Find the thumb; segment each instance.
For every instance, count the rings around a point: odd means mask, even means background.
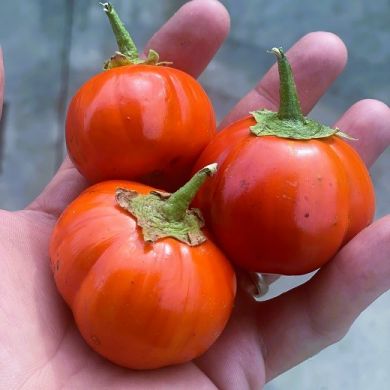
[[[43,191],[31,204],[26,207],[26,209],[40,211],[57,218],[71,201],[75,199],[88,185],[87,181],[82,177],[68,157],[66,157],[56,174]]]

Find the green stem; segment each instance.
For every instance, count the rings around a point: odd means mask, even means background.
[[[217,163],[208,165],[199,171],[182,187],[170,196],[170,197],[164,204],[163,208],[163,212],[167,219],[171,221],[174,220],[178,221],[184,218],[188,209],[190,204],[200,188],[206,180],[208,176],[212,176],[217,170]]]
[[[115,10],[111,4],[107,2],[108,3],[99,3],[102,5],[105,12],[108,17],[110,23],[116,39],[118,46],[120,52],[131,60],[135,60],[139,59],[139,54],[137,48],[135,44]]]
[[[291,67],[282,49],[280,48],[274,48],[270,51],[275,54],[277,58],[280,82],[279,94],[280,96],[280,104],[278,114],[279,119],[304,121],[304,117],[301,108],[293,75]]]
[[[291,67],[282,49],[278,48],[274,48],[270,51],[277,56],[280,84],[279,92],[280,96],[280,104],[278,113],[264,109],[251,112],[256,123],[250,127],[250,132],[256,136],[275,136],[280,138],[299,139],[315,139],[326,138],[335,135],[351,139],[348,135],[342,132],[337,128],[332,128],[303,116]]]

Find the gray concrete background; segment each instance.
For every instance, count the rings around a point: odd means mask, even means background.
[[[0,208],[14,210],[25,206],[38,194],[54,173],[63,157],[63,124],[68,100],[80,84],[93,74],[99,71],[103,62],[113,51],[114,43],[106,20],[96,1],[84,0],[2,0],[0,15],[0,40],[4,53],[6,73],[6,109],[0,128]],[[349,47],[349,64],[344,72],[310,115],[330,125],[352,104],[361,98],[375,98],[390,103],[388,68],[390,61],[390,5],[388,0],[345,0],[302,1],[223,0],[232,15],[232,30],[228,40],[200,79],[214,101],[219,119],[245,93],[273,62],[273,57],[265,53],[270,47],[279,46],[287,48],[308,31],[325,30],[337,33]],[[384,390],[390,387],[390,293],[381,297],[358,319],[345,339],[266,385],[268,390],[363,389]],[[184,1],[116,0],[114,4],[132,30],[135,40],[141,46],[151,35]],[[390,211],[390,149],[377,162],[371,171],[377,194],[377,218],[386,214]],[[271,288],[274,295],[305,280],[301,278],[283,278]]]

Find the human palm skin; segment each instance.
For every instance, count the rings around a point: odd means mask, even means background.
[[[342,338],[356,317],[375,299],[390,288],[390,216],[384,217],[362,231],[307,283],[276,298],[265,302],[256,302],[239,289],[233,316],[223,334],[207,353],[190,363],[151,371],[133,371],[118,367],[101,358],[84,343],[74,324],[71,313],[56,291],[49,265],[48,249],[51,232],[60,213],[87,185],[68,159],[41,195],[23,211],[13,212],[0,211],[0,388],[51,389],[153,389],[157,388],[214,389],[261,389],[264,383]],[[159,51],[162,59],[168,58],[178,67],[197,77],[205,68],[228,33],[229,17],[221,4],[213,0],[194,0],[181,8],[152,38],[147,46]],[[346,62],[346,50],[341,40],[332,34],[320,32],[308,34],[295,44],[287,54],[295,72],[303,110],[307,113],[342,70]],[[372,100],[364,100],[353,105],[335,125],[360,140],[353,143],[367,165],[371,165],[390,142],[390,110],[385,104]],[[242,99],[223,121],[225,125],[259,107],[277,110],[278,98],[278,79],[276,67],[273,67],[252,91]],[[193,61],[192,53],[198,53]],[[4,83],[1,75],[0,86]]]

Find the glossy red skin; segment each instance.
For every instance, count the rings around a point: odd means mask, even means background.
[[[140,193],[149,193],[153,188],[144,185],[122,181],[110,181],[97,184],[88,189],[69,205],[60,218],[53,233],[50,249],[51,265],[58,290],[72,310],[78,327],[86,342],[97,352],[116,364],[134,369],[151,369],[189,361],[205,352],[218,337],[226,325],[232,309],[236,288],[235,274],[230,264],[223,254],[209,239],[201,245],[192,247],[171,238],[161,239],[152,244],[145,244],[140,229],[131,215],[115,204],[115,190],[119,187],[135,190]]]
[[[147,65],[132,65],[116,68],[100,73],[85,83],[73,97],[68,110],[66,124],[66,141],[69,154],[77,169],[91,183],[112,179],[128,179],[148,184],[170,191],[176,190],[190,178],[191,170],[198,157],[215,133],[215,115],[211,104],[206,94],[198,82],[188,74],[170,67]]]
[[[310,140],[292,140],[269,136],[257,137],[250,134],[249,127],[255,124],[254,118],[248,117],[231,125],[217,135],[202,154],[196,165],[195,170],[211,162],[218,162],[219,168],[217,174],[205,183],[199,192],[194,204],[202,210],[209,228],[213,233],[219,245],[236,264],[251,271],[290,275],[307,273],[320,267],[332,258],[340,248],[344,244],[372,221],[375,209],[374,189],[365,165],[353,148],[336,136],[324,139]]]

